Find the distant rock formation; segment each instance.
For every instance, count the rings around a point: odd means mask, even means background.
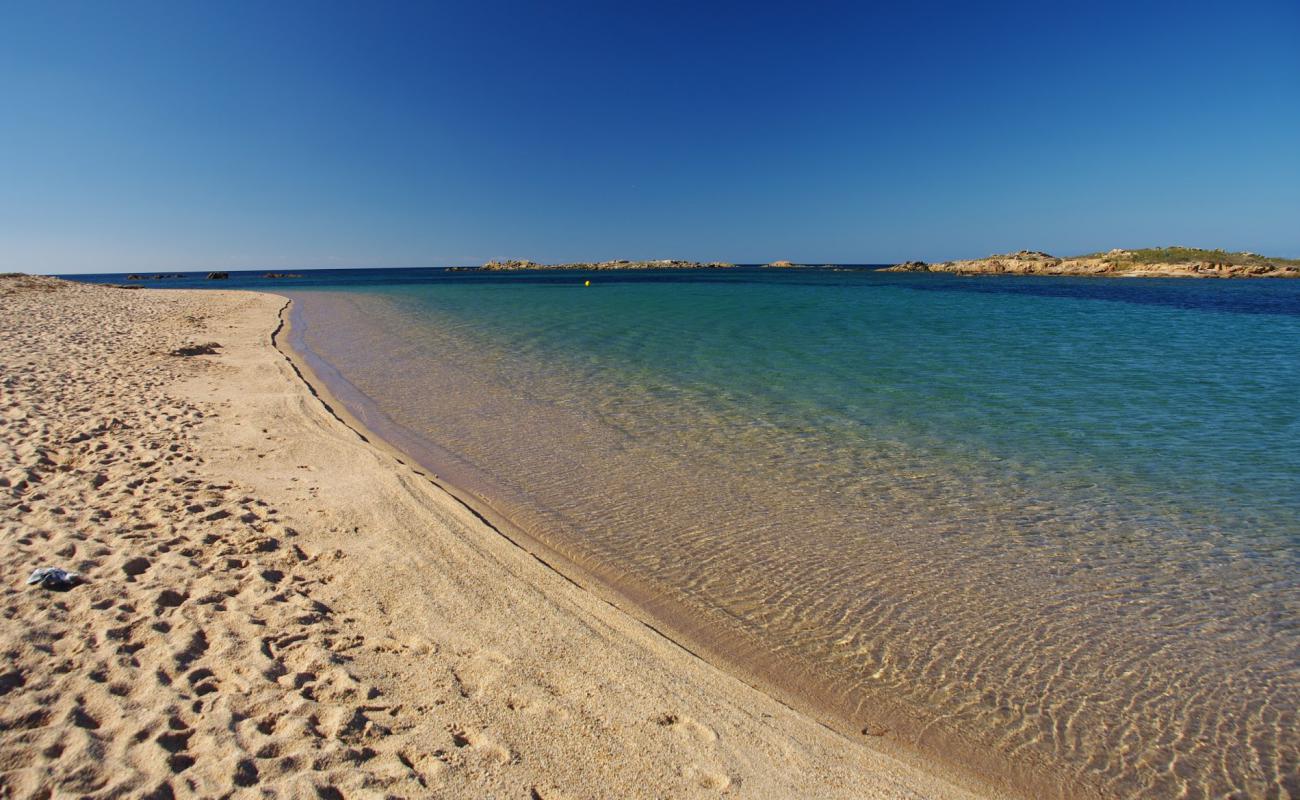
[[[180,273],[161,273],[159,274],[146,275],[144,274],[131,274],[126,276],[126,280],[132,281],[151,280],[177,279],[186,277]]]
[[[449,268],[453,271],[511,271],[544,270],[599,271],[622,270],[687,269],[729,268],[737,265],[731,263],[715,262],[706,263],[676,260],[633,261],[625,260],[552,264],[546,264],[525,260],[509,260],[507,261],[490,261],[480,267]]]
[[[779,260],[770,263],[765,266],[769,267],[786,268],[796,266],[793,262],[786,260]]]
[[[883,272],[937,272],[961,275],[1033,275],[1123,277],[1192,277],[1211,278],[1300,277],[1300,260],[1262,257],[1253,253],[1178,247],[1130,250],[1114,249],[1107,252],[1068,258],[1058,258],[1042,252],[1027,250],[980,259],[930,263],[910,261],[887,268]]]
[[[228,272],[220,271],[207,273],[206,280],[224,280],[229,278]]]
[[[267,272],[262,277],[266,279],[281,279],[302,278],[303,274],[289,273]]]

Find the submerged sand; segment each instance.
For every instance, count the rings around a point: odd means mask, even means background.
[[[251,292],[133,291],[34,278],[0,278],[0,557],[6,580],[0,602],[0,796],[521,797],[972,797],[944,776],[839,735],[716,669],[557,573],[503,537],[397,454],[366,440],[331,413],[272,343],[285,299]],[[29,571],[45,564],[79,570],[87,581],[65,593],[24,585]],[[211,343],[213,354],[169,355],[182,347]]]

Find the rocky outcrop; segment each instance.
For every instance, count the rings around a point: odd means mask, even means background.
[[[222,280],[230,278],[228,272],[220,271],[214,271],[216,272],[211,272],[206,275],[206,280]]]
[[[584,271],[635,270],[729,268],[736,264],[717,262],[697,262],[677,260],[663,260],[641,261],[619,260],[613,261],[546,264],[525,260],[510,260],[506,261],[491,261],[478,268],[450,268],[454,271],[471,271],[475,270],[490,271],[561,270]]]
[[[785,268],[797,266],[793,262],[786,260],[778,260],[765,265],[768,267]]]
[[[1067,258],[1060,258],[1038,251],[1022,251],[980,259],[930,263],[910,261],[887,268],[884,272],[937,272],[961,275],[1033,275],[1123,277],[1192,277],[1215,278],[1290,277],[1300,278],[1300,260],[1269,258],[1254,254],[1185,248],[1162,248],[1137,250],[1114,249],[1106,253]]]
[[[267,272],[262,277],[266,279],[283,279],[302,278],[303,274],[289,273]]]
[[[547,268],[546,266],[539,263],[527,260],[508,260],[504,261],[489,261],[482,265],[479,269],[490,271],[538,270]]]
[[[146,275],[144,274],[130,274],[126,276],[126,280],[131,281],[151,280],[178,279],[186,277],[180,273],[173,273],[169,274],[163,273],[159,274]]]

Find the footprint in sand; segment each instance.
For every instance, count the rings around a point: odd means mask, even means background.
[[[714,743],[718,737],[716,733],[712,728],[689,717],[664,712],[653,720],[660,726],[670,728],[679,734],[703,743]]]
[[[556,724],[569,720],[570,714],[566,709],[553,701],[553,696],[541,687],[524,682],[515,684],[504,700],[505,707],[510,711],[533,716],[541,716]]]
[[[499,652],[488,650],[482,650],[468,655],[466,659],[457,664],[453,670],[456,678],[465,691],[471,694],[477,694],[487,691],[500,682],[512,660]]]
[[[130,558],[122,564],[121,570],[128,576],[127,581],[133,581],[137,576],[141,575],[149,569],[151,565],[148,559],[141,557]]]
[[[720,792],[726,792],[739,784],[739,780],[734,780],[725,773],[702,768],[696,765],[692,765],[685,768],[682,772],[682,776],[702,789]]]
[[[510,750],[486,734],[480,731],[467,730],[459,727],[451,727],[449,731],[454,746],[484,763],[491,765],[504,765],[512,761],[514,757]]]

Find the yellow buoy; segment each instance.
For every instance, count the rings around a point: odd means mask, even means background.
[[[590,280],[585,280],[584,282],[584,286],[587,287],[591,286],[590,285]]]

